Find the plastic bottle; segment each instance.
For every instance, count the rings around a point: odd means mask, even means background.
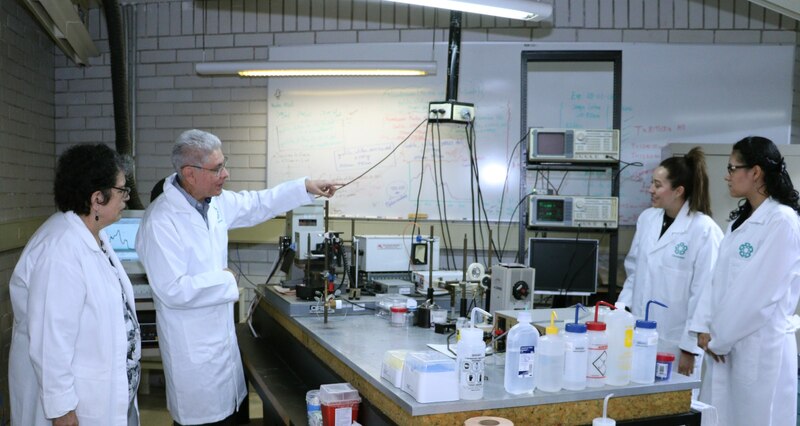
[[[646,384],[652,384],[655,380],[655,373],[658,344],[658,337],[656,321],[649,321],[649,309],[652,302],[664,307],[668,306],[653,300],[651,300],[646,303],[645,319],[636,321],[633,339],[633,347],[632,364],[631,381],[635,383]]]
[[[539,332],[531,323],[531,313],[527,311],[518,312],[517,322],[508,333],[507,338],[504,373],[504,387],[506,392],[514,394],[531,393],[535,388],[534,365],[534,356],[539,337]]]
[[[603,387],[606,383],[606,378],[608,358],[608,337],[606,331],[606,323],[598,320],[598,316],[601,305],[607,306],[614,310],[614,306],[604,301],[598,301],[595,307],[595,312],[594,321],[590,321],[586,323],[588,344],[587,369],[587,383],[588,387]]]
[[[557,392],[562,389],[564,366],[564,342],[562,337],[558,333],[558,329],[555,325],[555,320],[557,316],[555,311],[551,311],[551,318],[550,325],[546,329],[546,335],[539,339],[539,343],[536,351],[535,362],[536,387],[542,391],[551,392]]]
[[[580,309],[586,309],[580,304],[576,304],[575,323],[568,323],[565,325],[564,344],[565,349],[563,385],[564,389],[573,390],[582,390],[586,388],[587,381],[586,378],[587,374],[588,354],[587,350],[588,342],[586,325],[578,323]]]
[[[608,395],[604,398],[603,409],[603,417],[594,418],[591,426],[615,426],[616,422],[614,419],[607,417],[608,400],[614,395],[613,393]]]
[[[635,320],[634,316],[625,310],[625,304],[618,301],[615,305],[616,309],[608,313],[605,320],[607,327],[608,344],[607,359],[606,384],[616,386],[626,386],[630,381],[632,349]]]
[[[457,366],[459,373],[459,398],[467,400],[479,399],[483,397],[483,379],[485,355],[486,346],[483,340],[483,330],[476,328],[465,328],[460,329],[461,338],[457,344]]]

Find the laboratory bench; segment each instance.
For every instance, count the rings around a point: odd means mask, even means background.
[[[447,335],[434,333],[432,329],[391,327],[387,319],[375,317],[375,298],[362,297],[355,311],[351,307],[330,314],[326,325],[322,313],[316,312],[316,302],[298,301],[295,296],[282,294],[269,287],[258,289],[260,298],[252,314],[252,328],[260,337],[254,337],[248,324],[239,324],[238,336],[247,378],[264,402],[264,424],[306,424],[305,392],[327,383],[349,382],[359,391],[362,401],[359,412],[359,423],[367,425],[397,424],[402,425],[462,425],[466,419],[478,416],[496,416],[506,418],[519,425],[589,424],[602,414],[602,399],[610,393],[614,394],[609,403],[609,415],[621,425],[629,424],[656,425],[700,424],[700,415],[690,409],[692,389],[699,387],[699,381],[675,373],[670,380],[647,385],[633,384],[621,387],[588,388],[584,390],[549,393],[537,390],[533,394],[513,395],[504,391],[502,355],[486,356],[484,398],[477,400],[464,400],[436,403],[419,403],[413,397],[381,378],[381,365],[385,351],[394,349],[429,350],[427,344],[447,344]]]

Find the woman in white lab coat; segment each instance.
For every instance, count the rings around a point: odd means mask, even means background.
[[[797,351],[794,329],[788,319],[794,314],[800,292],[800,225],[798,195],[786,170],[785,161],[776,146],[768,139],[760,137],[746,137],[735,144],[729,159],[727,180],[731,196],[745,198],[738,209],[731,213],[732,221],[721,244],[711,287],[704,294],[692,325],[693,330],[699,332],[698,345],[708,353],[701,391],[700,400],[717,407],[720,425],[796,425]]]
[[[138,419],[135,398],[139,380],[140,337],[131,285],[102,228],[120,219],[130,190],[125,185],[126,162],[106,145],[79,145],[67,150],[58,160],[54,189],[55,199],[59,212],[52,215],[36,232],[25,247],[10,279],[10,294],[14,318],[9,363],[9,379],[11,422],[14,426],[50,425],[138,425]]]
[[[649,190],[652,206],[640,214],[631,249],[625,261],[627,277],[618,300],[631,308],[631,313],[643,319],[648,300],[656,300],[667,305],[667,309],[656,306],[650,310],[650,319],[658,321],[659,351],[673,353],[678,361],[677,369],[680,374],[699,377],[702,351],[696,344],[696,337],[689,334],[688,321],[692,316],[703,288],[710,285],[711,275],[722,233],[719,227],[711,218],[708,184],[704,154],[700,148],[694,148],[686,155],[665,159],[654,171]]]

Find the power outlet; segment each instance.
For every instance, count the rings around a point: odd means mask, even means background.
[[[475,108],[474,104],[451,101],[443,101],[439,102],[429,102],[429,120],[446,123],[471,123],[475,118]]]

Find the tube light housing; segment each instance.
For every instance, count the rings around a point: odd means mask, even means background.
[[[513,19],[531,21],[540,21],[549,18],[552,14],[552,5],[547,3],[537,1],[515,0],[388,0],[396,2],[422,6],[440,8]]]
[[[435,75],[437,70],[436,62],[392,61],[268,61],[264,62],[214,62],[198,63],[194,66],[198,75],[238,75],[242,77],[301,77],[324,76],[332,77],[349,76],[422,76]]]

